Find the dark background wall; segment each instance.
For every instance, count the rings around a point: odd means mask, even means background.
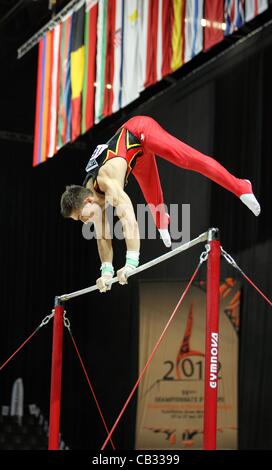
[[[271,296],[270,264],[272,260],[271,242],[270,197],[272,127],[271,110],[272,100],[270,62],[272,43],[270,27],[233,48],[195,73],[184,77],[145,103],[140,101],[103,122],[80,140],[83,150],[69,145],[59,152],[58,156],[36,168],[31,167],[33,145],[8,141],[0,141],[2,167],[0,175],[1,192],[0,277],[2,314],[0,321],[0,362],[4,361],[51,310],[55,295],[94,284],[99,274],[99,261],[95,241],[86,241],[81,234],[81,225],[60,218],[59,199],[66,184],[82,182],[88,156],[96,145],[108,139],[120,124],[133,115],[144,114],[152,116],[171,133],[203,152],[212,155],[236,175],[250,179],[262,207],[262,213],[257,220],[236,197],[197,174],[183,171],[163,161],[158,162],[166,203],[189,203],[191,207],[191,238],[196,236],[211,226],[218,226],[221,231],[223,246],[266,293]],[[108,295],[92,294],[71,301],[66,305],[72,328],[109,426],[113,423],[137,376],[137,282],[130,282],[128,287],[115,286]],[[270,338],[272,331],[271,310],[252,288],[244,284],[240,339],[239,405],[239,436],[241,448],[272,448],[272,413],[270,403],[272,384],[270,369],[272,351]],[[70,339],[66,334],[64,351],[63,395],[61,428],[65,442],[73,449],[98,449],[104,441],[105,433],[75,356]],[[19,376],[23,377],[26,402],[39,405],[44,415],[48,415],[50,383],[51,328],[50,324],[43,328],[1,373],[1,405],[8,402],[13,381]],[[7,64],[1,79],[1,129],[32,133],[34,118],[36,52],[32,51],[19,63]],[[142,274],[148,278],[188,279],[196,264],[202,247],[195,247],[189,252]],[[114,435],[117,448],[133,447],[135,400]],[[160,240],[142,240],[141,262],[148,260],[166,251]],[[122,266],[125,250],[123,241],[114,240],[115,268]],[[127,190],[135,204],[144,201],[139,189],[132,177]],[[223,264],[221,276],[234,272]]]

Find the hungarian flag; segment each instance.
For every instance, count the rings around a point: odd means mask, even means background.
[[[76,139],[81,133],[81,111],[82,97],[84,74],[84,31],[85,9],[84,3],[78,10],[73,13],[72,20],[71,53],[71,81],[72,103],[72,117],[71,121],[72,133],[72,141]]]
[[[206,0],[205,5],[204,19],[206,20],[206,23],[204,31],[204,49],[205,51],[224,39],[224,34],[222,26],[224,19],[224,6],[222,0]]]

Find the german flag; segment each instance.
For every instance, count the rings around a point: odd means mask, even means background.
[[[84,3],[78,10],[73,13],[72,22],[71,57],[71,79],[72,101],[72,141],[76,139],[81,133],[81,108],[82,96],[84,73],[84,31],[85,9]]]

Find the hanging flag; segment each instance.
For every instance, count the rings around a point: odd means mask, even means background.
[[[268,7],[268,0],[246,0],[245,5],[245,21],[247,22],[251,20],[258,15],[265,11]]]
[[[70,64],[71,40],[72,11],[70,12],[67,17],[63,19],[61,26],[60,52],[59,77],[59,90],[58,113],[57,147],[58,150],[60,148],[71,140],[71,87]]]
[[[139,42],[138,65],[139,87],[139,91],[142,91],[145,87],[147,82],[146,78],[147,72],[147,62],[148,40],[148,21],[150,8],[150,4],[151,0],[147,0],[144,2],[139,2],[138,6],[139,22],[138,20],[139,38]]]
[[[138,70],[139,92],[160,80],[165,76],[171,73],[174,69],[171,67],[172,57],[173,17],[173,5],[172,0],[149,0],[139,3],[138,8],[139,17],[138,26],[139,31],[138,60]],[[180,2],[185,0],[173,0]]]
[[[147,24],[146,45],[146,69],[144,85],[145,88],[157,82],[157,69],[159,69],[159,74],[161,78],[161,71],[159,66],[157,68],[158,57],[159,45],[158,46],[159,24],[159,4],[160,4],[159,0],[150,0],[148,3],[148,19]],[[161,60],[159,60],[159,65],[160,65]]]
[[[185,0],[173,0],[173,18],[172,41],[172,54],[171,67],[172,71],[176,70],[183,65],[184,61],[184,37],[185,15]]]
[[[244,2],[244,0],[225,0],[225,24],[226,22],[225,37],[238,29],[242,27],[245,21]]]
[[[185,60],[184,58],[185,63],[192,59],[196,55],[202,51],[203,47],[203,28],[201,22],[203,15],[203,0],[186,0],[185,13]]]
[[[114,40],[114,60],[113,83],[113,95],[112,112],[115,112],[119,110],[121,106],[122,79],[122,75],[123,53],[122,55],[123,47],[123,18],[124,0],[115,0],[115,21]]]
[[[84,3],[79,9],[74,11],[72,18],[71,43],[71,55],[70,59],[71,63],[71,81],[72,105],[71,112],[72,110],[71,123],[71,141],[75,140],[80,135],[81,129],[81,112],[82,96],[84,73],[84,30],[85,8]]]
[[[158,0],[158,19],[157,26],[158,24],[157,31],[157,44],[156,65],[156,77],[157,81],[161,80],[162,78],[162,40],[163,42],[162,33],[162,22],[163,4],[163,0]]]
[[[82,133],[84,133],[92,127],[94,123],[94,97],[95,89],[94,85],[95,81],[96,65],[96,48],[98,5],[98,0],[86,0],[85,20],[84,39],[84,72],[82,104]]]
[[[96,66],[95,94],[95,123],[100,122],[103,117],[103,103],[104,97],[105,75],[106,48],[106,42],[107,10],[107,0],[99,0],[98,5],[97,36]]]
[[[139,39],[139,19],[138,0],[130,0],[124,2],[123,17],[123,37],[124,39],[122,43],[123,56],[122,71],[122,87],[121,104],[123,108],[139,96],[140,84],[140,79],[138,67]]]
[[[204,26],[204,49],[205,51],[224,39],[223,23],[224,21],[224,8],[222,0],[205,0],[205,6],[204,19],[206,24]]]
[[[45,161],[48,144],[48,120],[51,84],[50,78],[51,74],[52,48],[52,32],[48,31],[42,38],[39,43],[38,66],[37,88],[36,97],[35,133],[34,138],[34,145],[33,166],[37,165]]]
[[[172,41],[173,19],[173,7],[172,0],[163,0],[162,9],[162,77],[166,76],[172,72],[171,66],[172,60]]]
[[[60,37],[61,27],[59,23],[52,32],[52,61],[51,74],[50,95],[50,99],[48,119],[48,131],[47,148],[46,157],[52,157],[56,152],[57,147],[56,144],[57,122],[58,107],[57,109],[58,100],[59,78],[59,63],[60,41]]]
[[[115,63],[114,62],[114,49],[115,27],[116,5],[116,0],[111,0],[110,7],[107,12],[107,17],[106,40],[106,52],[105,75],[104,100],[103,101],[103,118],[112,114],[113,96],[113,84]]]
[[[42,63],[43,65],[44,45],[44,39],[40,39],[38,47],[38,69],[37,76],[36,95],[36,99],[35,122],[34,137],[33,160],[33,166],[37,166],[40,162],[40,140],[42,133],[42,123],[39,116],[42,116],[42,103],[43,105],[42,97],[43,93],[42,89],[43,73],[43,68]]]

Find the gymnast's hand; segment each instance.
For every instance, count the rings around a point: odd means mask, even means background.
[[[128,274],[135,269],[135,267],[130,265],[125,265],[124,267],[117,271],[117,275],[119,283],[122,285],[124,285],[128,283],[127,278]]]
[[[101,277],[96,280],[96,285],[100,292],[102,293],[110,290],[111,288],[111,282],[110,282],[113,276],[113,273],[109,272],[105,273],[101,276]]]

